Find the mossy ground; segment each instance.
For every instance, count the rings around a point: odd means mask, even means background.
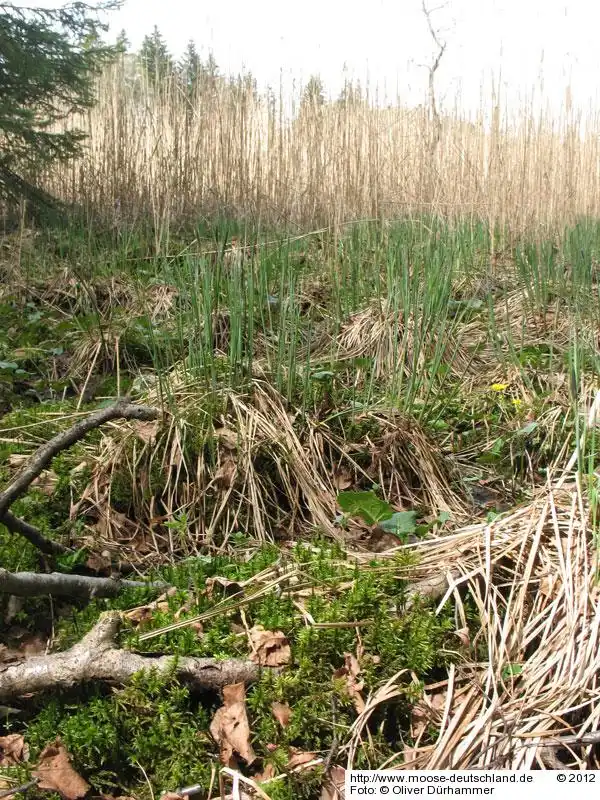
[[[286,482],[286,447],[253,433],[252,385],[262,382],[278,392],[294,433],[315,464],[358,489],[370,489],[431,521],[440,510],[420,502],[428,486],[411,473],[411,485],[396,486],[386,427],[376,414],[391,407],[452,466],[447,491],[469,498],[473,487],[493,487],[485,502],[468,507],[470,518],[498,513],[530,495],[562,452],[570,452],[579,437],[577,396],[594,385],[599,360],[591,337],[598,324],[598,225],[584,221],[565,234],[559,252],[533,240],[514,247],[505,267],[489,279],[493,239],[483,225],[453,227],[427,219],[427,227],[401,222],[394,227],[357,225],[347,237],[306,246],[283,241],[235,268],[227,259],[223,230],[208,247],[221,255],[193,257],[170,241],[174,258],[157,252],[141,233],[119,244],[75,231],[44,236],[13,260],[8,240],[4,268],[16,287],[2,290],[0,344],[0,478],[4,486],[17,469],[13,456],[25,455],[86,412],[128,390],[144,401],[149,387],[175,418],[181,450],[173,449],[173,427],[145,447],[129,438],[103,474],[97,465],[111,440],[98,430],[54,460],[52,492],[34,487],[11,508],[49,536],[84,549],[51,565],[60,570],[80,570],[91,550],[96,521],[88,508],[70,520],[70,508],[91,480],[111,486],[101,499],[114,511],[147,528],[158,517],[160,541],[182,540],[153,557],[151,571],[179,589],[142,630],[164,627],[186,604],[185,617],[206,613],[223,599],[225,588],[205,593],[207,577],[251,582],[267,567],[294,567],[304,588],[301,605],[317,624],[370,621],[361,627],[314,627],[299,612],[297,589],[284,581],[259,598],[204,622],[201,634],[191,626],[140,643],[134,627],[124,629],[120,644],[146,652],[223,658],[248,656],[246,626],[283,631],[291,645],[292,661],[279,676],[265,674],[246,694],[252,741],[258,758],[249,775],[273,765],[276,774],[285,770],[291,747],[327,756],[335,741],[343,741],[357,716],[344,682],[334,677],[348,653],[359,653],[365,695],[399,672],[404,693],[380,707],[370,720],[368,742],[358,750],[354,767],[376,767],[409,745],[410,710],[423,685],[445,678],[448,665],[464,659],[451,601],[439,614],[426,602],[406,608],[407,558],[356,564],[339,545],[304,524],[312,506]],[[29,699],[22,714],[1,723],[2,732],[22,731],[31,749],[31,763],[46,743],[60,735],[76,766],[98,793],[142,796],[199,782],[208,787],[219,752],[207,729],[220,699],[194,694],[171,678],[145,675],[124,689],[87,686],[75,692]],[[209,540],[197,519],[212,516],[228,488],[222,465],[242,452],[216,446],[215,429],[235,423],[265,497],[266,538],[250,515],[247,527],[227,521]],[[107,608],[126,610],[150,600],[146,594],[127,592],[116,600],[74,604],[28,600],[10,626],[52,632],[54,649],[77,642]],[[38,553],[0,527],[0,563],[9,570],[46,569]],[[272,800],[319,797],[319,769],[269,785]],[[272,716],[273,701],[290,705],[291,723],[284,729]],[[582,468],[596,469],[596,449],[592,437],[583,452]],[[426,453],[409,438],[402,445],[407,460]],[[354,467],[341,469],[338,442],[346,443]],[[376,324],[382,331],[367,347],[365,336]],[[209,490],[194,493],[195,482],[205,475]],[[26,766],[2,771],[24,779]]]

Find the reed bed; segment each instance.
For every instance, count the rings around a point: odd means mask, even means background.
[[[596,215],[600,209],[600,176],[597,169],[600,152],[598,111],[573,109],[568,96],[559,116],[527,105],[509,112],[495,96],[483,101],[480,112],[467,119],[460,111],[460,96],[451,112],[432,116],[428,102],[417,108],[406,107],[401,95],[383,103],[376,86],[352,93],[348,101],[321,104],[294,98],[260,94],[247,78],[201,80],[191,94],[170,78],[155,86],[140,71],[131,55],[105,73],[98,85],[99,102],[92,111],[68,122],[90,135],[85,155],[71,164],[54,166],[46,185],[60,195],[102,215],[118,228],[148,215],[160,226],[176,221],[209,218],[216,214],[286,226],[337,225],[348,220],[433,214],[453,218],[486,220],[493,226],[510,224],[512,231],[561,229],[578,217]]]

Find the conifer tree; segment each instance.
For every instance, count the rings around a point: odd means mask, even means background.
[[[76,2],[57,9],[18,6],[11,3],[0,3],[0,198],[10,205],[25,198],[36,217],[46,211],[59,209],[62,205],[36,185],[41,171],[54,161],[71,158],[78,154],[85,135],[77,130],[58,130],[57,124],[74,112],[91,107],[94,102],[94,79],[104,66],[115,58],[115,48],[102,43],[100,34],[107,29],[97,12],[120,7],[122,0],[108,0],[93,7],[83,2]]]
[[[157,26],[155,24],[152,34],[146,36],[143,41],[139,54],[140,62],[150,81],[153,85],[158,86],[168,77],[174,73],[174,67],[173,60],[166,43]]]

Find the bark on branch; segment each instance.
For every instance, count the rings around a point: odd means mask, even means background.
[[[169,588],[168,584],[161,582],[146,582],[58,573],[54,572],[49,574],[28,572],[12,573],[0,567],[0,593],[23,597],[30,597],[43,595],[62,596],[90,599],[94,597],[116,597],[123,589],[130,588],[136,589],[145,588],[163,590]]]
[[[42,446],[34,453],[6,490],[0,493],[0,522],[10,531],[21,535],[42,552],[51,555],[71,552],[70,548],[48,539],[32,525],[14,516],[9,510],[13,502],[25,493],[31,484],[50,464],[54,457],[80,440],[90,431],[113,419],[127,419],[150,420],[156,419],[160,413],[158,409],[134,404],[127,399],[121,399],[111,406],[97,411],[76,423],[69,429],[60,433]]]
[[[0,518],[0,523],[4,525],[10,532],[19,534],[42,552],[48,555],[59,555],[73,552],[72,549],[60,543],[48,539],[35,527],[23,520],[15,516],[11,512],[7,511]]]
[[[49,466],[52,460],[57,454],[70,447],[85,436],[90,431],[111,420],[120,418],[127,419],[150,420],[157,419],[160,410],[154,408],[132,404],[128,399],[121,399],[111,406],[97,411],[76,423],[69,429],[60,433],[42,446],[35,452],[7,489],[0,493],[0,520],[15,500],[27,491],[32,482]]]
[[[29,693],[69,688],[91,681],[99,681],[121,685],[127,684],[134,674],[143,670],[154,670],[160,673],[172,673],[180,680],[195,688],[215,691],[228,684],[253,681],[258,677],[260,667],[252,662],[234,659],[222,660],[207,658],[183,657],[175,659],[169,656],[150,657],[138,655],[115,647],[114,642],[121,620],[119,612],[108,612],[80,642],[65,652],[44,656],[37,656],[16,664],[0,665],[0,700],[10,700]]]

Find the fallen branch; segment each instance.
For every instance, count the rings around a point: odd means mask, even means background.
[[[71,548],[46,538],[39,530],[25,521],[15,516],[11,512],[7,511],[0,518],[0,523],[4,525],[9,531],[19,534],[42,552],[49,555],[58,555],[75,552]]]
[[[121,399],[111,406],[97,411],[76,423],[69,429],[60,433],[42,446],[34,453],[7,489],[0,493],[0,522],[14,501],[26,492],[33,481],[46,469],[57,454],[70,447],[85,436],[90,431],[111,420],[120,418],[127,419],[150,420],[156,419],[159,415],[159,409],[133,404],[127,399]]]
[[[147,588],[163,590],[169,588],[168,584],[161,582],[143,582],[111,578],[94,577],[53,572],[49,574],[28,572],[12,573],[0,567],[0,592],[21,597],[30,597],[44,595],[76,597],[90,599],[94,597],[115,597],[124,589],[130,588],[134,589]]]
[[[83,683],[98,681],[120,685],[126,685],[136,672],[153,670],[159,673],[171,673],[180,680],[197,689],[217,690],[228,684],[254,681],[258,676],[261,668],[253,662],[233,659],[223,660],[208,658],[182,657],[175,659],[170,656],[147,657],[114,647],[114,641],[122,619],[118,612],[109,612],[102,616],[94,628],[77,644],[65,652],[44,656],[34,656],[21,663],[0,665],[0,700],[14,699],[28,693],[72,688]]]

